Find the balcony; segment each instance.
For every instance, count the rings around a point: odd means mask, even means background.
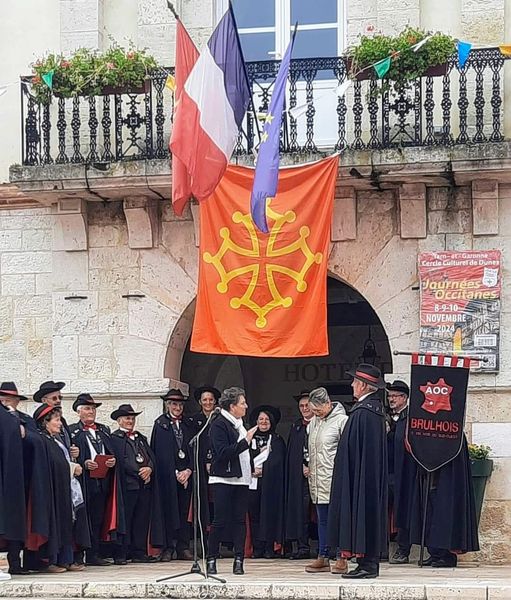
[[[407,182],[421,181],[429,185],[464,185],[481,176],[511,182],[511,110],[504,111],[505,95],[511,102],[511,80],[505,81],[505,58],[497,48],[473,50],[464,69],[458,70],[456,57],[452,57],[441,74],[429,73],[398,94],[381,91],[381,80],[355,81],[343,97],[335,92],[347,77],[347,67],[344,58],[293,59],[290,70],[286,113],[281,134],[282,163],[296,163],[334,151],[342,151],[341,173],[346,185],[364,189],[388,189]],[[172,126],[173,98],[165,84],[169,68],[154,72],[149,83],[140,93],[114,93],[95,97],[55,98],[50,106],[38,105],[30,92],[30,78],[21,78],[22,115],[22,165],[11,166],[11,182],[39,202],[49,203],[74,196],[89,200],[118,199],[141,194],[155,198],[170,197],[168,142]],[[258,134],[268,106],[279,65],[279,61],[249,62],[246,69],[253,88],[254,105],[247,115],[232,159],[251,165],[258,148]]]

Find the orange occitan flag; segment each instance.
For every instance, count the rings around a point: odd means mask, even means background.
[[[219,185],[207,202],[200,203],[200,252],[198,297],[190,349],[197,352],[276,357],[319,356],[328,354],[326,281],[334,193],[338,169],[338,155],[312,164],[280,169],[277,196],[269,201],[267,210],[269,234],[259,233],[250,216],[250,199],[255,169],[244,167],[229,166]]]

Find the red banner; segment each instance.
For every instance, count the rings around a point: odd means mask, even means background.
[[[421,253],[419,257],[419,273],[421,289],[420,318],[420,351],[425,352],[484,356],[488,362],[474,363],[478,371],[497,371],[499,367],[500,315],[501,280],[501,255],[499,250],[477,251]]]
[[[270,234],[262,234],[255,227],[250,215],[250,199],[255,169],[230,166],[212,196],[200,204],[200,251],[198,296],[190,350],[198,352],[256,356],[295,357],[328,355],[326,278],[334,193],[338,169],[338,156],[307,165],[280,169],[278,193],[269,203],[267,211]]]

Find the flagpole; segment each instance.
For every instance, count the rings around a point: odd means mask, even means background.
[[[261,133],[258,120],[254,102],[253,95],[252,86],[249,79],[245,61],[242,49],[236,20],[234,11],[232,5],[231,0],[229,0],[229,9],[235,27],[236,33],[236,37],[239,50],[240,54],[243,58],[243,70],[246,81],[250,94],[250,103],[252,108],[253,116],[256,126],[259,143],[261,142]],[[248,135],[244,137],[246,137],[249,143]]]
[[[167,0],[167,6],[170,11],[171,11],[175,18],[175,19],[179,21],[180,19],[180,18],[173,4],[170,0]]]
[[[416,352],[418,353],[399,351],[395,350],[392,355],[398,355],[411,356],[415,355],[420,356],[434,356],[441,355],[447,357],[455,357],[459,359],[467,359],[474,362],[488,362],[488,357],[478,357],[459,355],[455,354],[443,353],[438,353],[432,352],[426,353]]]

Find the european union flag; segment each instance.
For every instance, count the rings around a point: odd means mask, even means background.
[[[266,200],[275,196],[277,192],[280,157],[280,133],[285,96],[286,84],[289,70],[292,51],[296,32],[296,27],[292,38],[283,58],[279,69],[269,107],[265,120],[258,154],[251,199],[251,216],[258,229],[265,234],[269,232],[266,216]]]

